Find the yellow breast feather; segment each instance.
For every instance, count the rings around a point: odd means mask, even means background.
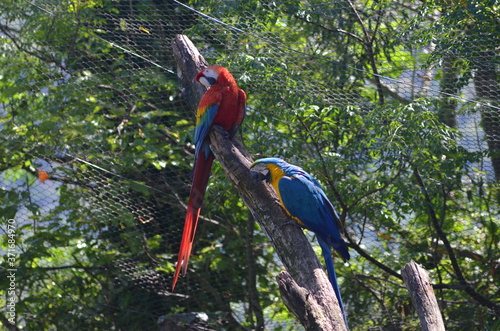
[[[285,176],[286,176],[282,169],[277,166],[273,164],[267,164],[267,168],[269,169],[271,176],[270,184],[271,184],[275,191],[278,196],[280,203],[285,211],[292,219],[296,220],[299,224],[303,226],[303,222],[298,219],[299,218],[293,216],[287,209],[282,200],[279,188],[279,181]]]

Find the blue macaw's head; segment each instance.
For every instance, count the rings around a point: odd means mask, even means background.
[[[255,162],[251,165],[250,169],[251,169],[250,173],[251,177],[255,180],[260,181],[264,180],[269,183],[271,178],[270,176],[270,172],[265,163],[259,163]]]
[[[283,160],[278,158],[263,158],[255,161],[251,166],[252,171],[251,176],[257,180],[265,180],[274,186],[276,190],[278,189],[277,184],[283,176],[292,177],[297,177],[302,176],[313,182],[319,189],[322,189],[321,185],[313,177],[300,167],[290,164]]]
[[[297,173],[303,171],[302,169],[296,166],[290,164],[281,159],[277,158],[262,158],[255,161],[251,166],[252,171],[252,175],[255,179],[260,180],[266,180],[266,182],[273,182],[278,180],[284,176],[292,176]]]

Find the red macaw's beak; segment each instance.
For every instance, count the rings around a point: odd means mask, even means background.
[[[204,75],[204,70],[202,70],[195,76],[195,80],[198,82],[199,82],[207,87],[211,87],[212,86],[216,83],[216,79],[212,77],[208,77]]]

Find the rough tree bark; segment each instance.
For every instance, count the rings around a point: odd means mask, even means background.
[[[297,317],[307,330],[346,330],[342,315],[337,299],[330,283],[319,261],[307,239],[299,227],[292,225],[285,225],[291,220],[285,213],[279,204],[275,194],[270,187],[263,182],[254,180],[250,174],[250,166],[253,161],[242,145],[238,141],[229,139],[223,134],[215,129],[210,134],[212,150],[234,184],[246,205],[267,234],[273,246],[290,275],[283,271],[278,280],[282,297],[286,305]],[[192,85],[199,85],[192,80],[198,70],[206,66],[206,62],[186,36],[178,35],[172,43],[183,90],[190,105],[196,105],[205,91]]]
[[[416,309],[424,331],[444,331],[445,329],[442,317],[427,271],[425,270],[413,261],[411,261],[405,265],[401,272],[403,280],[410,294],[413,304]]]

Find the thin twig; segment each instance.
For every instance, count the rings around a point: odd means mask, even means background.
[[[345,236],[346,238],[350,244],[349,247],[353,248],[358,254],[366,259],[370,262],[377,266],[379,268],[385,271],[391,275],[399,279],[403,279],[402,278],[401,274],[392,269],[381,262],[372,257],[371,255],[366,252],[357,244],[354,241],[349,235],[346,231]]]
[[[358,21],[361,26],[363,33],[365,37],[363,44],[368,54],[369,59],[373,72],[379,98],[379,104],[384,104],[384,97],[382,84],[380,80],[380,77],[375,59],[375,53],[373,50],[373,44],[375,40],[376,32],[374,32],[372,36],[370,36],[363,20],[354,6],[350,0],[347,0]]]

